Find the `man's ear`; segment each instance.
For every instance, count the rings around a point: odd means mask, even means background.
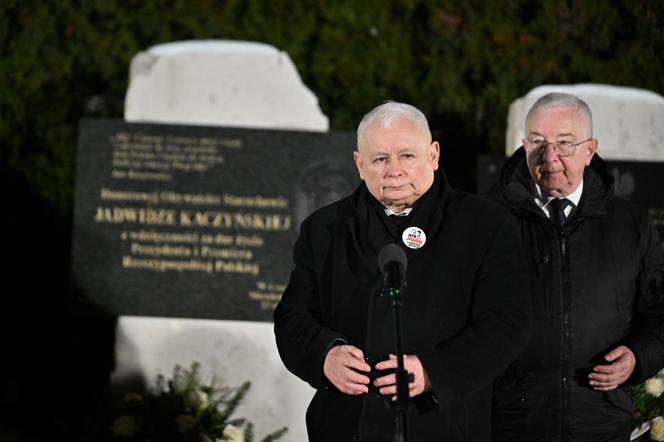
[[[440,145],[437,141],[433,141],[429,147],[429,153],[431,162],[433,169],[433,170],[437,170],[439,166],[440,149]]]
[[[356,166],[361,180],[364,180],[364,175],[363,171],[364,167],[364,163],[362,162],[360,154],[358,150],[357,150],[353,153],[355,164]]]
[[[585,164],[587,166],[589,165],[592,159],[592,158],[596,152],[598,147],[598,139],[594,138],[590,141],[586,151]]]

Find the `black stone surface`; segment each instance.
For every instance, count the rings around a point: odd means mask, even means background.
[[[355,133],[334,131],[325,133],[128,123],[116,120],[82,120],[80,127],[77,160],[72,267],[73,288],[78,298],[109,314],[269,321],[292,268],[291,252],[301,221],[315,209],[351,193],[360,181],[351,155],[355,147]]]

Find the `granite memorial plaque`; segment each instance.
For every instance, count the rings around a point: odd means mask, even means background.
[[[648,162],[605,160],[609,172],[614,178],[614,190],[615,194],[627,200],[647,208],[652,222],[657,228],[664,242],[664,162]],[[477,193],[487,193],[499,179],[501,169],[506,160],[505,156],[498,154],[479,155],[477,162]]]
[[[73,286],[78,295],[109,314],[269,321],[288,280],[292,264],[292,248],[302,220],[315,209],[350,194],[360,181],[351,155],[355,147],[355,133],[335,131],[325,133],[128,123],[115,120],[82,120],[80,127],[77,160],[72,271]]]

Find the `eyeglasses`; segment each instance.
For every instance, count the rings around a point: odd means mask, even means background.
[[[525,148],[530,152],[542,152],[547,148],[549,144],[553,145],[555,151],[559,157],[574,156],[576,146],[577,146],[593,139],[592,137],[576,143],[564,140],[556,142],[549,142],[542,138],[537,138],[523,139],[522,141]]]

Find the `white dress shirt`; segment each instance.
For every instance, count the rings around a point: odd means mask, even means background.
[[[568,195],[564,197],[560,197],[559,199],[565,198],[569,200],[571,204],[564,208],[565,217],[568,218],[570,214],[578,205],[582,194],[583,188],[583,179],[578,187],[574,191]],[[543,198],[541,189],[539,185],[535,183],[536,190],[536,194],[534,200],[537,206],[541,208],[547,217],[551,218],[548,207],[549,202],[555,198],[550,196],[544,197]]]

